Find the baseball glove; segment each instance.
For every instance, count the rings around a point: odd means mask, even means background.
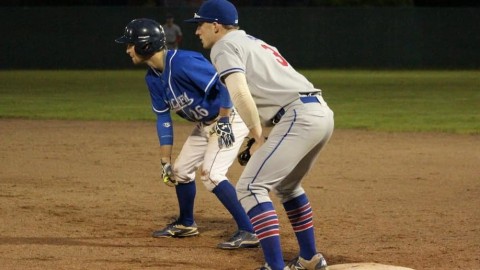
[[[250,150],[252,146],[255,142],[255,139],[253,138],[248,138],[247,136],[248,142],[247,140],[246,148],[238,154],[237,159],[241,166],[245,166],[248,162],[251,156],[250,151]]]

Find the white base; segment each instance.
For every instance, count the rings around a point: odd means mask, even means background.
[[[335,265],[327,266],[327,270],[413,270],[415,269],[397,266],[380,264],[376,263],[349,263],[347,264],[339,264]]]

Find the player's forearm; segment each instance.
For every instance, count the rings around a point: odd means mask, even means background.
[[[173,129],[171,117],[169,111],[161,114],[157,114],[157,132],[160,144],[161,162],[164,163],[171,163],[172,148],[173,142]]]
[[[244,73],[232,73],[225,79],[225,83],[229,92],[234,105],[239,114],[249,129],[252,137],[260,140],[262,138],[262,128],[261,123],[256,105],[250,92],[246,80]]]
[[[232,109],[231,111],[231,108],[220,108],[219,113],[219,117],[230,117],[231,113]]]
[[[173,149],[172,145],[161,145],[160,147],[161,159],[161,163],[163,164],[167,163],[171,163],[172,147]]]
[[[264,138],[263,134],[262,136],[263,130],[261,125],[257,126],[252,127],[254,128],[250,128],[250,137],[254,137],[257,142],[264,141],[265,136]]]

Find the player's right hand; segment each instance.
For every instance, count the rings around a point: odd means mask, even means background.
[[[173,187],[177,185],[178,183],[175,178],[175,176],[173,172],[173,169],[170,163],[163,163],[162,161],[162,178],[164,183],[168,186]]]
[[[231,123],[229,121],[229,117],[221,117],[217,122],[214,128],[214,130],[218,137],[218,144],[220,149],[225,148],[223,147],[228,148],[232,147],[235,140]]]

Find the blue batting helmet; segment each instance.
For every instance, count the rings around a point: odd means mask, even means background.
[[[123,35],[115,40],[118,43],[125,43],[134,44],[136,53],[142,56],[149,56],[156,52],[161,50],[165,47],[166,41],[165,37],[165,33],[162,27],[159,23],[155,21],[150,19],[143,18],[141,19],[135,19],[128,23],[126,27]]]

